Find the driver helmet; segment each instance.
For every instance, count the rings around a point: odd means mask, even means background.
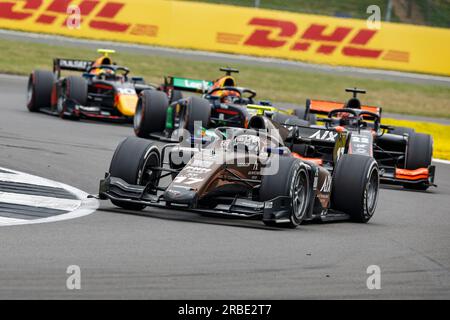
[[[339,118],[339,124],[342,126],[351,125],[355,124],[355,121],[357,121],[357,118],[352,114],[348,112],[340,112],[335,115]]]
[[[233,98],[241,96],[238,92],[229,90],[219,90],[212,93],[212,96],[219,96],[222,103],[232,102]],[[230,76],[225,76],[223,77],[218,79],[214,81],[214,83],[211,88],[211,90],[216,88],[229,87],[236,87],[236,82],[234,78]]]
[[[116,74],[115,71],[107,68],[100,68],[97,74],[98,77],[102,77],[102,75],[105,79],[109,79],[116,78]]]

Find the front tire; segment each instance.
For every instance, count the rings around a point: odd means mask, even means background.
[[[74,107],[76,104],[84,106],[87,105],[88,93],[88,86],[87,82],[84,78],[76,76],[70,76],[65,79],[63,86],[62,91],[58,99],[57,106],[59,114],[61,118],[69,118],[75,120],[80,119],[72,111],[71,115],[66,115],[66,104],[70,103]]]
[[[37,112],[41,108],[51,108],[51,98],[54,81],[54,76],[52,72],[48,71],[39,70],[35,70],[30,74],[28,82],[27,91],[27,107],[30,112]]]
[[[413,133],[409,135],[407,148],[405,164],[405,168],[409,170],[414,170],[420,168],[428,168],[431,164],[432,160],[433,146],[433,140],[431,136],[427,134],[417,133]],[[425,183],[418,183],[414,184],[404,184],[405,189],[418,190],[424,191],[428,189],[429,185]]]
[[[406,134],[411,135],[415,133],[415,130],[413,128],[403,127],[394,127],[391,131],[390,129],[388,133],[398,135],[402,135]]]
[[[187,105],[187,119],[186,128],[192,135],[194,132],[194,128],[195,122],[200,122],[202,128],[208,128],[211,116],[211,106],[209,101],[205,99],[193,96],[189,98]]]
[[[410,170],[414,170],[420,168],[427,168],[430,164],[431,166],[433,147],[433,140],[431,136],[427,134],[413,133],[408,137],[408,141],[406,159],[405,165],[406,169]]]
[[[302,165],[301,160],[291,157],[278,157],[279,161],[279,169],[277,174],[267,175],[263,175],[259,193],[260,201],[267,201],[275,198],[279,196],[287,196],[291,198],[293,209],[289,217],[289,222],[278,223],[275,221],[268,220],[268,221],[263,220],[264,224],[271,226],[294,228],[301,224],[307,213],[309,205],[309,194],[310,190],[309,185],[309,176],[307,171]]]
[[[140,95],[136,109],[133,122],[135,135],[142,138],[147,138],[152,133],[164,131],[166,124],[167,109],[169,105],[167,95],[163,92],[152,90],[144,90]]]
[[[369,221],[375,212],[378,198],[379,186],[379,171],[377,163],[373,158],[361,155],[343,154],[339,160],[334,171],[332,190],[331,208],[341,212],[349,214],[352,221],[365,223]]]
[[[160,171],[150,170],[151,167],[161,167],[161,155],[157,146],[152,142],[147,140],[134,137],[128,137],[119,144],[112,158],[109,171],[112,177],[119,178],[130,184],[137,185],[146,185],[152,182],[155,186],[159,183]],[[145,208],[145,205],[113,200],[111,200],[114,205],[131,210],[141,210]]]

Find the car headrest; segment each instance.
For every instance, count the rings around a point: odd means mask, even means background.
[[[359,99],[355,98],[350,98],[352,99],[349,99],[346,105],[346,108],[359,109],[361,109],[361,103]]]
[[[263,117],[256,115],[254,116],[252,116],[249,121],[248,126],[249,129],[253,129],[257,130],[266,129],[266,124]]]
[[[110,58],[108,57],[103,57],[101,64],[104,65],[112,65],[112,62]]]

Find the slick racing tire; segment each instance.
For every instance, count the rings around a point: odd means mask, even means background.
[[[87,105],[88,93],[88,86],[87,82],[84,78],[76,76],[68,76],[65,80],[62,92],[58,98],[57,106],[59,114],[61,118],[69,118],[75,120],[79,119],[76,115],[68,116],[65,115],[65,104],[67,103],[78,104],[83,106]]]
[[[409,135],[405,163],[405,168],[409,170],[414,170],[420,168],[427,168],[431,165],[433,149],[433,140],[431,136],[427,134],[415,133]],[[408,189],[419,190],[427,190],[430,185],[423,183],[417,183],[413,184],[404,184],[404,187]]]
[[[306,120],[304,120],[292,115],[288,115],[278,112],[277,112],[273,114],[272,119],[273,121],[282,125],[288,125],[305,126],[309,126],[309,122]]]
[[[27,107],[30,112],[37,112],[41,108],[47,108],[51,107],[51,100],[52,90],[54,82],[54,76],[52,72],[48,71],[39,70],[35,70],[30,74],[28,82],[27,93]]]
[[[403,127],[394,127],[391,131],[390,129],[388,133],[398,135],[402,135],[406,134],[411,135],[416,132],[415,131],[413,128]]]
[[[307,117],[307,111],[305,107],[299,107],[294,110],[294,115],[301,119],[305,120],[309,119]]]
[[[334,171],[332,187],[331,208],[338,211],[349,214],[352,221],[364,223],[368,222],[375,212],[378,198],[379,186],[379,171],[377,163],[373,158],[361,155],[343,154],[339,160]]]
[[[160,175],[160,171],[152,171],[148,169],[151,167],[161,167],[161,155],[157,146],[151,141],[135,137],[128,137],[119,144],[112,158],[109,171],[112,177],[119,178],[130,184],[137,185],[146,185],[150,182],[156,186],[159,182]],[[141,210],[145,208],[145,205],[115,200],[111,200],[113,204],[124,209],[135,210]]]
[[[146,139],[152,133],[165,131],[167,110],[169,104],[167,96],[164,92],[153,90],[144,90],[139,97],[133,122],[135,135]]]
[[[88,86],[87,82],[84,78],[76,76],[68,76],[65,81],[65,91],[66,99],[70,99],[81,105],[87,105],[88,91]]]
[[[205,99],[193,96],[188,98],[187,106],[187,110],[186,129],[193,135],[195,127],[195,122],[199,122],[202,128],[208,128],[209,126],[211,115],[211,105],[209,101]]]
[[[294,110],[294,115],[300,119],[308,121],[309,124],[312,125],[316,125],[317,123],[317,119],[315,114],[313,114],[309,113],[305,107],[299,107]]]
[[[307,171],[302,165],[301,160],[291,157],[284,157],[282,156],[271,159],[276,161],[279,160],[279,168],[276,174],[263,175],[259,192],[260,201],[267,201],[275,198],[279,196],[286,196],[290,197],[293,210],[290,214],[288,222],[279,222],[268,220],[263,220],[264,224],[271,226],[294,228],[301,224],[307,213],[309,205],[310,188],[309,183],[309,176]]]
[[[405,165],[406,169],[410,170],[414,170],[420,168],[427,168],[431,164],[433,148],[433,140],[431,136],[427,134],[415,133],[409,136],[408,140]]]

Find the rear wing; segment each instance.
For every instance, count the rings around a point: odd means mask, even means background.
[[[55,58],[53,61],[53,72],[57,74],[58,77],[60,77],[61,70],[68,70],[73,71],[86,72],[94,63],[94,61],[87,60],[71,59],[67,59]]]
[[[345,103],[339,102],[328,101],[320,100],[314,100],[306,99],[306,108],[309,112],[317,114],[327,115],[331,110],[345,108]],[[378,115],[381,117],[382,109],[381,107],[371,106],[365,106],[361,106],[361,110],[369,111]]]
[[[188,91],[192,92],[203,93],[207,91],[214,83],[210,81],[177,77],[170,76],[165,78],[165,86],[169,86],[173,89],[184,91]]]

